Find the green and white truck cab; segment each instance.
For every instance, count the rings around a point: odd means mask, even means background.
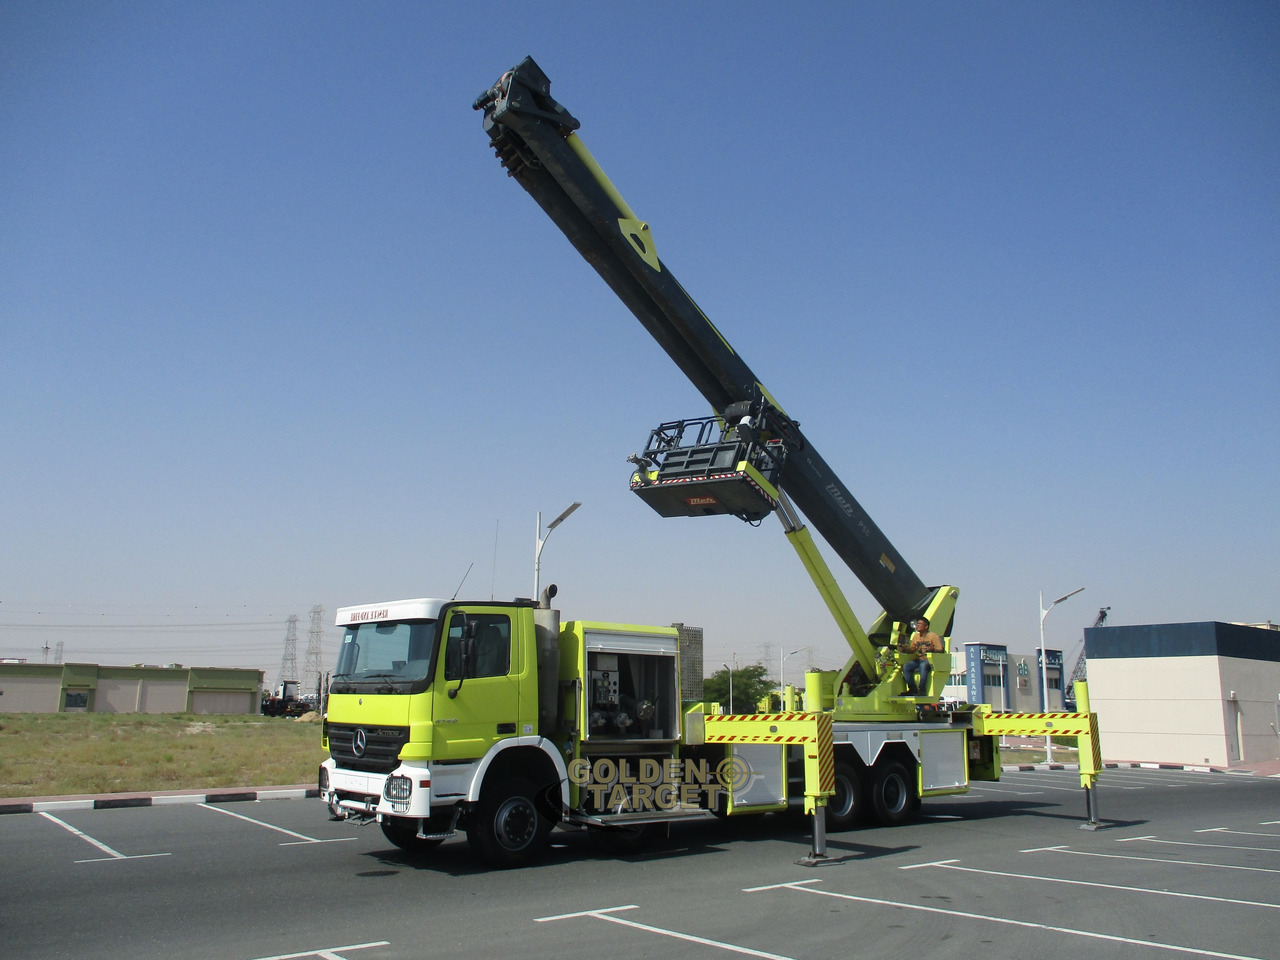
[[[592,769],[618,772],[624,778],[642,763],[661,764],[681,756],[684,719],[680,702],[678,638],[675,628],[579,621],[560,623],[559,612],[549,608],[552,587],[542,601],[474,602],[416,599],[340,608],[336,621],[345,630],[336,669],[330,681],[323,742],[330,755],[320,768],[320,792],[335,818],[377,819],[389,840],[410,851],[432,847],[462,828],[480,857],[498,866],[533,857],[557,822],[621,832],[649,823],[711,812],[701,800],[695,809],[608,809],[608,795],[589,777]],[[711,756],[722,760],[724,748],[713,748]]]

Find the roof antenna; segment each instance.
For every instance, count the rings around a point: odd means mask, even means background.
[[[463,577],[450,600],[455,600],[472,568],[474,565],[474,560],[469,566]]]
[[[495,535],[493,559],[493,565],[491,581],[491,603],[494,599],[496,584],[496,568],[498,552],[498,538],[500,527],[500,517],[495,523]]]

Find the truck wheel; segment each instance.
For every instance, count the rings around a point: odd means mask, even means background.
[[[862,775],[865,769],[859,769],[858,765],[847,760],[837,758],[834,765],[835,785],[835,794],[829,798],[825,811],[826,830],[830,832],[839,832],[852,829],[862,814],[865,803]]]
[[[480,803],[468,819],[467,836],[471,848],[480,859],[491,866],[502,868],[516,866],[533,861],[545,847],[553,824],[540,812],[535,798],[536,790],[532,782],[524,778],[507,778],[482,791]]]
[[[884,826],[897,826],[908,820],[912,813],[915,792],[912,779],[906,766],[899,761],[892,761],[876,766],[873,778],[871,803],[877,820]]]
[[[384,817],[380,824],[383,833],[386,839],[400,849],[410,853],[424,853],[440,845],[444,840],[418,838],[417,820],[406,820]]]

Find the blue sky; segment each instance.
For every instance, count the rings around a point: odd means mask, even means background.
[[[686,4],[49,3],[0,5],[0,445],[0,655],[38,659],[61,639],[67,661],[233,664],[278,672],[288,615],[300,616],[300,666],[311,607],[430,595],[465,594],[503,599],[531,592],[535,514],[584,504],[547,542],[541,565],[567,617],[703,625],[709,666],[806,650],[789,664],[839,665],[845,649],[775,522],[661,520],[628,492],[626,459],[659,421],[705,413],[703,400],[492,156],[471,100],[525,54],[537,58],[597,159],[653,233],[663,260],[746,359],[925,582],[961,587],[955,639],[1030,648],[1038,640],[1038,599],[1087,588],[1045,620],[1049,644],[1073,652],[1102,604],[1116,623],[1280,619],[1276,490],[1280,459],[1280,7],[1273,3]],[[877,611],[850,575],[842,579],[861,618]]]

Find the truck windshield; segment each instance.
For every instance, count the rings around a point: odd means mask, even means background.
[[[377,686],[410,684],[421,690],[429,679],[436,620],[414,620],[387,623],[367,623],[348,626],[345,630],[336,668],[332,678],[335,686],[370,683]]]

